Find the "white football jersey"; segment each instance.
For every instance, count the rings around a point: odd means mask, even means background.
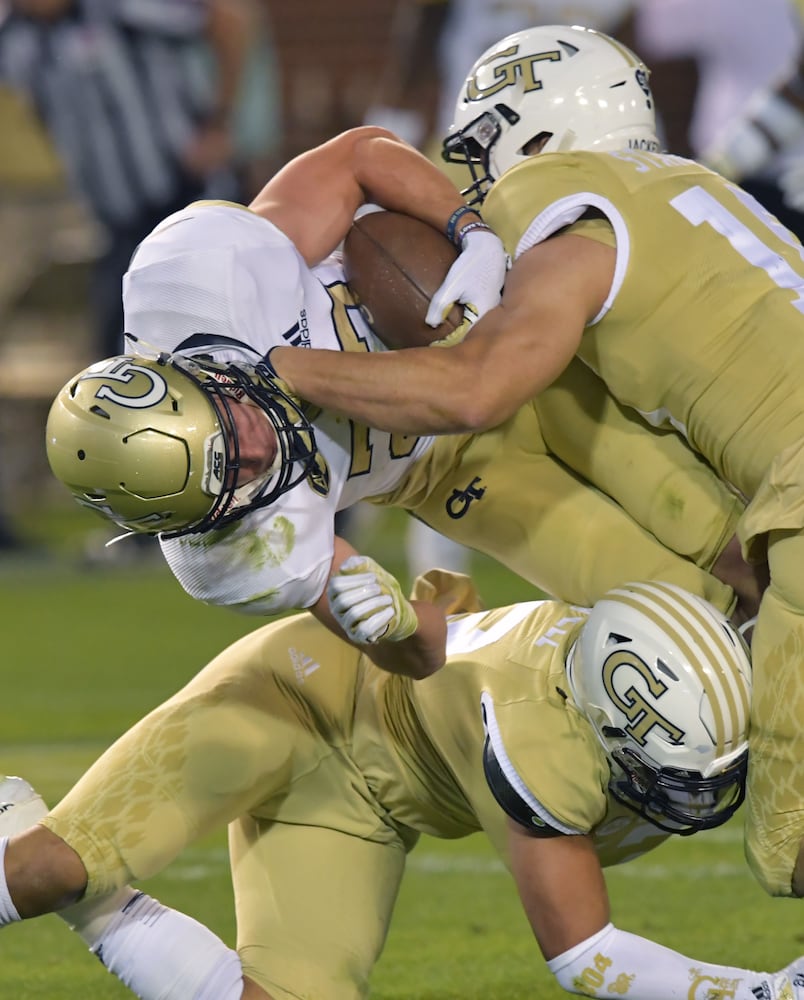
[[[271,223],[241,206],[223,203],[196,203],[165,219],[138,247],[122,285],[126,332],[136,338],[136,350],[208,354],[221,361],[258,361],[274,346],[288,345],[339,350],[383,350],[366,323],[345,285],[340,259],[336,254],[311,271],[290,240]],[[432,439],[387,434],[323,412],[314,421],[317,449],[328,465],[329,490],[324,496],[304,481],[266,508],[258,509],[227,529],[160,541],[170,568],[190,595],[207,603],[237,606],[240,611],[263,615],[312,605],[322,594],[330,571],[334,548],[334,520],[336,512],[362,499],[391,491],[402,481],[413,463],[431,447]]]

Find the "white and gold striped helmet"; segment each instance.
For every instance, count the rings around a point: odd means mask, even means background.
[[[608,151],[629,149],[658,150],[653,96],[649,86],[649,70],[631,50],[604,33],[578,26],[552,25],[523,30],[506,36],[479,57],[466,79],[457,100],[453,122],[443,142],[443,158],[449,162],[467,164],[475,181],[464,193],[472,205],[482,201],[493,181],[532,153],[528,145],[539,139],[537,152],[564,152],[572,150]]]
[[[736,811],[744,797],[747,762],[751,674],[750,653],[741,635],[715,607],[682,589],[667,583],[632,583],[610,591],[596,603],[568,657],[567,674],[574,701],[591,723],[611,762],[611,794],[662,829],[684,834],[720,825]]]

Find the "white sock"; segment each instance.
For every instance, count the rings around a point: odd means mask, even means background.
[[[76,922],[76,907],[71,908],[70,919],[105,967],[142,1000],[240,1000],[243,988],[241,964],[237,953],[230,949],[208,928],[184,914],[166,907],[151,897],[127,888],[113,897],[124,905],[108,906],[109,896],[102,906],[88,907],[83,914],[87,918]]]
[[[9,837],[0,837],[0,928],[14,922],[19,922],[21,918],[11,899],[6,880],[4,864],[4,858]]]
[[[86,899],[59,911],[57,915],[62,919],[81,937],[92,951],[110,922],[139,892],[128,885],[112,894]]]

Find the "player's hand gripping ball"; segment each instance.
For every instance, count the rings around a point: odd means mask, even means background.
[[[424,322],[434,292],[439,289],[458,254],[456,249],[443,233],[428,224],[402,213],[381,211],[366,214],[355,220],[344,242],[344,268],[348,284],[358,300],[367,322],[385,346],[391,349],[422,346],[447,339],[458,330],[467,328],[462,307],[455,304],[442,324],[435,329]]]

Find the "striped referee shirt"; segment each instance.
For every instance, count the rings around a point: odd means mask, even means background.
[[[75,0],[68,13],[52,21],[23,15],[7,3],[0,27],[0,80],[29,94],[60,152],[70,178],[100,219],[114,226],[124,226],[144,213],[171,203],[178,196],[184,180],[179,157],[209,108],[212,92],[208,62],[203,59],[203,42],[208,13],[206,0]]]

